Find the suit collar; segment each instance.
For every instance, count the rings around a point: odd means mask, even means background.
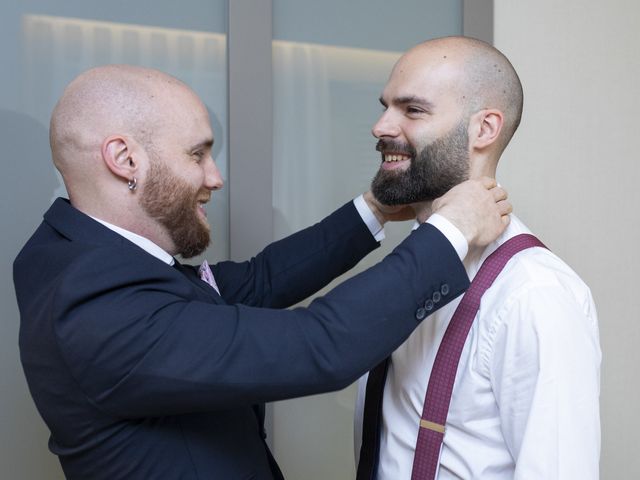
[[[127,239],[158,259],[169,265],[173,265],[174,261],[174,257],[159,246],[147,238],[130,231],[118,226],[97,218],[89,216],[94,220]]]
[[[68,199],[58,197],[44,215],[44,221],[66,238],[76,241],[80,241],[84,243],[101,245],[111,243],[121,243],[125,242],[129,243],[125,238],[106,227],[74,207],[70,203]]]
[[[147,251],[72,206],[68,199],[57,198],[44,215],[44,221],[64,237],[71,240],[93,245],[121,244],[137,248],[151,256]],[[214,289],[199,278],[195,267],[190,265],[181,265],[178,268],[197,289],[204,298],[220,303],[225,303]]]

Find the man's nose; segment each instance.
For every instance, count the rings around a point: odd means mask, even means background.
[[[206,162],[205,171],[205,187],[210,190],[217,190],[222,188],[224,184],[222,177],[215,161],[210,157],[210,161]]]
[[[400,129],[395,121],[394,122],[393,116],[389,110],[386,110],[374,125],[372,129],[372,133],[374,137],[378,138],[385,137],[390,137],[394,138],[400,135]]]

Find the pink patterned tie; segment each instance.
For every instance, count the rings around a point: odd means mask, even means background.
[[[220,292],[208,262],[205,260],[200,266],[198,270],[199,277],[208,284],[215,289],[220,296]]]

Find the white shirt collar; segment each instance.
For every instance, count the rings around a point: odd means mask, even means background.
[[[90,217],[92,218],[106,227],[124,237],[158,259],[169,265],[173,265],[175,261],[171,255],[149,239],[100,219],[92,216]]]

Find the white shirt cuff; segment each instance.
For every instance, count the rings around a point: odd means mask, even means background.
[[[354,205],[376,241],[381,242],[385,237],[384,229],[367,204],[362,195],[360,195],[353,200]]]
[[[461,261],[466,257],[469,248],[467,240],[462,233],[456,226],[443,216],[435,213],[429,217],[425,223],[429,223],[438,229],[450,242],[456,251]]]

